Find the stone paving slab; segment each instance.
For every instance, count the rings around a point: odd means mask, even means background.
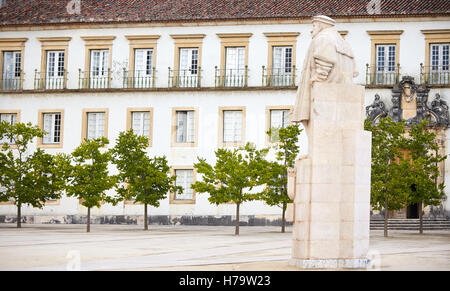
[[[299,270],[287,264],[291,253],[291,230],[289,226],[286,233],[280,233],[280,228],[271,226],[257,227],[241,227],[239,236],[234,236],[234,227],[222,226],[151,226],[149,231],[143,231],[140,225],[92,225],[91,233],[85,233],[85,225],[25,225],[20,230],[9,224],[0,224],[0,270],[71,270],[75,269],[88,270],[257,270]],[[373,263],[371,270],[450,270],[450,231],[441,231],[429,231],[422,235],[409,231],[391,231],[388,238],[383,238],[383,231],[371,231],[370,253]]]

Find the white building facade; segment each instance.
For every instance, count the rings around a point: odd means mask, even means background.
[[[188,186],[199,178],[192,167],[200,156],[213,164],[215,160],[214,151],[220,147],[235,147],[252,141],[259,149],[271,144],[265,132],[272,126],[287,126],[294,103],[299,76],[310,40],[311,22],[308,18],[278,20],[180,21],[159,23],[69,24],[30,25],[26,26],[4,25],[0,27],[0,40],[2,79],[0,95],[0,116],[2,120],[37,124],[50,134],[32,144],[51,153],[71,153],[84,138],[107,137],[112,148],[120,132],[132,128],[150,139],[148,153],[152,156],[166,156],[177,178],[177,184],[186,187],[180,196],[168,195],[159,208],[149,208],[150,221],[158,223],[211,224],[231,224],[235,210],[235,204],[215,205],[209,203],[207,194],[197,194]],[[392,86],[402,76],[413,76],[417,84],[429,82],[431,99],[438,92],[445,101],[450,101],[449,65],[450,19],[448,15],[426,15],[421,17],[398,16],[387,18],[337,18],[336,28],[353,48],[360,74],[354,82],[366,86],[366,105],[371,104],[376,93],[389,106]],[[63,196],[60,200],[49,202],[42,210],[24,206],[21,213],[28,221],[41,222],[58,221],[67,223],[82,221],[87,211],[77,199]],[[122,201],[116,207],[106,203],[91,212],[95,222],[141,223],[144,206]],[[256,200],[241,205],[242,221],[250,225],[276,223],[281,216],[281,209]],[[10,203],[0,203],[0,216],[6,221],[16,216],[16,207]],[[450,200],[445,200],[437,215],[450,216]],[[450,159],[445,162],[442,176],[447,185],[450,180]],[[429,78],[433,66],[439,67],[440,79],[433,82]],[[300,140],[301,152],[307,153],[306,135],[302,133]],[[446,129],[443,136],[446,155],[450,151],[447,140],[449,135]]]

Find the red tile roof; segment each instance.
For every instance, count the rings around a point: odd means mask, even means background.
[[[415,16],[450,15],[450,0],[381,0],[381,14],[370,14],[367,8],[368,0],[229,0],[0,0],[0,26],[11,25],[39,25],[46,24],[93,23],[144,22],[195,21],[258,19],[279,19],[308,18],[318,14],[322,14],[337,18],[344,17],[364,17]],[[81,2],[80,13],[69,14],[67,10],[67,4]]]

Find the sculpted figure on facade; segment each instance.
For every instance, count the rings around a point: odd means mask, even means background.
[[[389,114],[388,113],[385,107],[385,105],[378,93],[377,95],[376,93],[374,102],[370,105],[366,107],[366,116],[369,117],[372,122],[375,122],[377,119],[385,117]]]
[[[306,128],[310,119],[311,103],[311,89],[314,85],[314,82],[339,83],[352,83],[354,78],[358,76],[358,74],[353,52],[350,46],[341,36],[335,28],[335,20],[325,16],[317,16],[313,18],[312,41],[310,45],[304,62],[296,99],[296,104],[294,109],[292,122],[302,122]]]

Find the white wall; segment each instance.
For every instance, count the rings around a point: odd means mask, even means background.
[[[150,155],[167,155],[170,165],[192,165],[200,155],[213,163],[218,140],[218,106],[246,106],[246,141],[254,142],[260,147],[265,146],[265,106],[295,105],[295,90],[203,90],[199,91],[172,91],[93,93],[44,93],[0,94],[0,109],[21,110],[21,121],[37,124],[39,109],[64,109],[64,149],[48,149],[49,152],[71,152],[81,141],[81,118],[83,108],[109,108],[109,138],[112,146],[120,131],[124,131],[126,124],[126,108],[131,107],[154,107],[153,146],[149,150]],[[41,44],[36,38],[45,37],[70,36],[68,59],[68,89],[78,89],[78,68],[84,69],[85,44],[81,36],[115,36],[112,52],[114,80],[111,87],[121,88],[122,82],[121,78],[123,66],[128,69],[129,42],[124,35],[142,35],[159,34],[156,62],[157,70],[156,87],[167,88],[168,67],[173,68],[174,56],[174,42],[169,34],[205,34],[202,51],[203,87],[214,87],[214,66],[220,66],[220,39],[215,33],[253,33],[249,46],[249,86],[261,86],[261,66],[267,66],[267,40],[263,32],[300,32],[297,43],[296,64],[299,76],[310,40],[311,24],[277,24],[265,25],[196,26],[131,28],[29,31],[0,32],[0,38],[27,37],[24,59],[25,78],[24,89],[33,90],[34,69],[40,71],[41,57]],[[353,47],[360,74],[355,83],[365,84],[365,64],[370,63],[371,43],[367,30],[405,30],[400,38],[400,62],[403,75],[410,74],[419,83],[420,63],[424,62],[425,42],[421,29],[444,29],[450,27],[450,21],[431,21],[427,22],[395,22],[337,23],[337,29],[349,31],[346,38]],[[199,139],[197,148],[171,148],[171,133],[172,107],[192,107],[199,107]],[[235,205],[214,206],[209,203],[206,194],[198,194],[196,205],[169,205],[168,199],[162,202],[160,208],[148,210],[153,215],[189,215],[234,215]],[[43,210],[24,208],[23,214],[67,215],[85,213],[74,198],[63,198],[59,206],[46,206]],[[280,208],[266,206],[261,202],[244,203],[241,211],[242,215],[280,215]],[[120,204],[114,207],[106,205],[92,213],[109,215],[118,214],[142,214],[142,206]],[[366,105],[371,104],[375,93],[379,93],[389,109],[391,91],[387,89],[366,89]],[[0,214],[15,215],[15,206],[0,206]],[[450,101],[450,89],[440,89],[443,100]],[[303,155],[307,152],[305,134],[300,141]],[[450,179],[450,161],[446,161],[446,180]],[[430,93],[430,103],[437,89],[432,89]],[[445,208],[450,209],[450,198]]]

